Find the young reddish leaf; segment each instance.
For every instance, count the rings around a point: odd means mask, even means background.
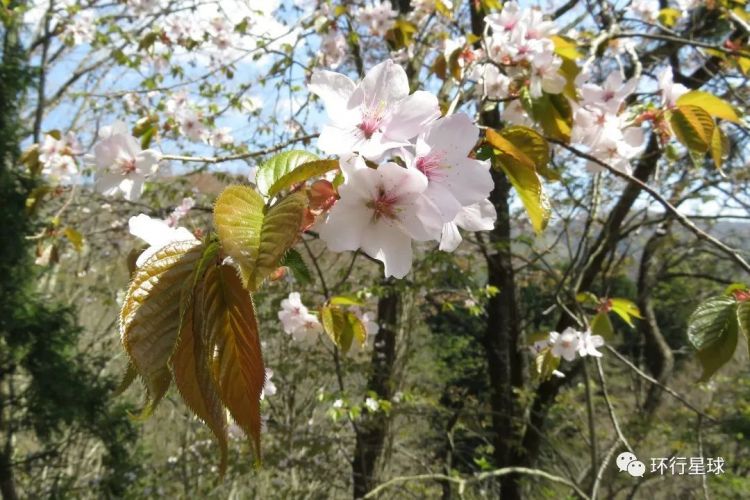
[[[149,396],[149,402],[144,411],[144,416],[149,414],[167,391],[171,378],[167,364],[176,344],[180,319],[181,302],[183,286],[190,276],[196,263],[201,256],[203,245],[196,241],[175,242],[160,250],[136,271],[124,301],[120,314],[120,331],[123,344],[137,372],[144,380]]]
[[[213,361],[213,370],[220,397],[237,424],[248,436],[257,460],[260,461],[260,397],[265,381],[265,373],[254,307],[251,296],[243,287],[235,267],[223,265],[207,269],[204,279],[204,289],[200,298],[202,309],[200,320],[200,327],[211,353],[215,353]],[[195,308],[199,306],[197,296]]]
[[[223,475],[226,469],[228,453],[226,415],[215,383],[213,379],[210,352],[206,345],[205,340],[199,328],[205,326],[202,309],[204,301],[205,283],[201,282],[195,290],[195,300],[185,313],[176,349],[170,358],[170,363],[175,384],[187,406],[205,423],[216,437],[220,451],[220,474]]]

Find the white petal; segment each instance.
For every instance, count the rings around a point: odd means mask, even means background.
[[[387,124],[384,124],[384,134],[389,140],[398,141],[408,141],[422,132],[428,124],[440,116],[439,104],[436,96],[431,93],[423,91],[417,91],[400,102],[393,111],[389,119]]]
[[[402,67],[396,64],[391,60],[387,60],[370,69],[358,87],[363,91],[365,101],[364,104],[368,106],[384,106],[387,108],[394,103],[406,97],[409,93],[409,85],[407,76]]]
[[[332,125],[324,126],[318,138],[317,146],[323,152],[334,155],[339,155],[350,154],[354,151],[359,139],[354,135],[353,130],[340,128]]]
[[[361,245],[363,234],[369,227],[372,214],[364,205],[357,203],[348,203],[342,198],[332,208],[325,223],[321,227],[319,233],[322,240],[326,242],[327,247],[332,251],[338,252],[350,250],[357,250]]]
[[[411,240],[409,236],[400,231],[397,227],[389,225],[381,220],[369,228],[363,235],[362,249],[370,256],[384,263],[385,271],[385,277],[393,276],[397,278],[402,278],[409,272],[412,262]]]
[[[445,152],[447,160],[466,158],[477,142],[479,135],[479,128],[474,124],[469,116],[464,113],[458,113],[439,119],[431,124],[424,137],[424,142],[432,148]]]
[[[100,193],[104,194],[106,196],[114,196],[119,190],[119,185],[123,179],[122,175],[110,173],[106,173],[97,178],[95,185],[95,190]]]
[[[343,74],[322,70],[318,70],[313,73],[310,84],[308,85],[309,91],[321,98],[325,107],[327,115],[335,121],[340,117],[340,114],[346,112],[346,106],[348,101],[355,89],[355,83]]]
[[[494,205],[487,199],[479,203],[464,207],[461,210],[454,220],[457,225],[462,228],[469,231],[487,231],[493,229],[496,219],[496,211]]]
[[[131,176],[122,180],[120,184],[120,188],[123,192],[125,199],[129,201],[135,201],[140,198],[143,191],[143,187],[145,178],[142,176],[131,174]]]
[[[441,238],[439,248],[441,251],[452,252],[458,247],[462,240],[457,224],[451,222],[444,224]]]
[[[444,181],[457,200],[463,205],[469,205],[480,202],[488,197],[494,186],[488,163],[483,161],[467,158],[459,160],[455,160],[453,167],[447,170],[448,175]]]
[[[144,213],[130,218],[128,222],[129,232],[133,235],[143,240],[150,245],[157,245],[164,241],[164,235],[168,233],[172,230],[164,220],[150,217]]]

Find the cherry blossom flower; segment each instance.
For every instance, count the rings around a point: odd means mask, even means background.
[[[370,256],[384,263],[386,276],[404,277],[410,271],[412,260],[411,240],[426,241],[440,239],[443,222],[439,210],[423,194],[428,186],[428,178],[418,170],[403,168],[392,162],[387,162],[374,169],[364,167],[349,169],[346,181],[339,189],[340,200],[333,206],[319,232],[329,249],[336,252],[361,249]]]
[[[566,83],[565,77],[559,73],[559,69],[562,63],[562,59],[549,52],[544,52],[533,56],[529,87],[529,92],[532,97],[537,98],[542,96],[543,91],[552,94],[559,94],[563,90]]]
[[[97,168],[95,189],[107,196],[113,196],[122,191],[126,200],[133,201],[139,198],[143,190],[143,185],[147,177],[154,174],[158,168],[160,155],[157,151],[149,149],[142,150],[137,140],[130,135],[124,123],[117,122],[111,126],[102,128],[99,134],[100,141],[94,146],[94,155],[88,159]]]
[[[194,109],[189,109],[183,111],[179,120],[180,130],[185,136],[192,140],[198,140],[202,141],[207,139],[208,135],[208,131],[202,121],[202,114]]]
[[[347,53],[347,43],[345,38],[341,32],[337,30],[332,29],[321,36],[320,47],[319,51],[323,66],[329,67],[335,69],[341,65],[345,58]]]
[[[357,18],[360,23],[368,27],[372,35],[383,37],[388,31],[394,27],[396,18],[398,14],[391,6],[390,2],[386,1],[370,6],[366,6],[360,9],[357,13]]]
[[[468,158],[479,137],[479,130],[468,115],[459,113],[439,119],[434,122],[417,138],[414,157],[407,162],[408,166],[419,171],[427,177],[428,186],[424,194],[440,211],[444,222],[450,222],[454,219],[463,206],[473,205],[488,197],[493,185],[488,162]]]
[[[231,134],[231,129],[227,127],[221,127],[223,128],[218,128],[212,131],[209,141],[210,144],[215,147],[220,147],[230,145],[234,143],[234,139]]]
[[[580,334],[574,329],[568,326],[562,333],[554,332],[550,332],[549,342],[552,354],[557,357],[562,357],[568,361],[573,361],[580,347]]]
[[[581,357],[588,356],[600,357],[603,355],[595,349],[604,345],[604,338],[598,335],[592,335],[591,331],[587,330],[580,333],[580,340],[578,352]]]
[[[367,397],[364,404],[368,411],[372,412],[376,412],[380,409],[380,405],[378,401],[370,397]]]
[[[531,127],[535,124],[524,108],[520,100],[516,99],[505,104],[504,109],[501,115],[502,120],[511,124],[515,125]]]
[[[617,114],[628,96],[635,90],[637,83],[637,79],[632,79],[626,82],[623,81],[622,75],[618,72],[611,72],[601,86],[591,83],[586,83],[581,86],[581,105],[587,107],[598,107],[609,113]]]
[[[179,221],[192,209],[195,204],[195,200],[191,197],[184,197],[180,205],[175,208],[170,215],[166,219],[167,224],[171,227],[176,227]]]
[[[634,0],[630,3],[629,8],[635,16],[645,21],[653,23],[653,22],[657,21],[660,8],[659,0]]]
[[[153,218],[145,214],[141,214],[130,218],[128,222],[129,232],[133,235],[141,239],[151,246],[140,254],[136,261],[136,266],[141,267],[151,257],[164,247],[172,243],[184,241],[197,241],[194,235],[187,229],[183,227],[170,227],[166,221],[159,219]]]
[[[74,45],[79,45],[91,42],[96,31],[94,17],[90,12],[82,12],[75,17],[70,23],[65,26],[64,35],[72,39]]]
[[[42,175],[54,182],[61,184],[70,184],[78,173],[78,167],[73,155],[80,154],[80,147],[75,138],[72,134],[68,134],[65,138],[59,140],[51,135],[47,134],[39,148],[39,160],[42,165]]]
[[[317,317],[309,312],[306,306],[302,304],[299,292],[291,292],[288,297],[281,302],[281,309],[278,313],[278,317],[285,332],[293,337],[295,341],[310,341],[315,339],[319,333],[323,331],[320,323]]]
[[[683,85],[678,83],[676,85],[673,80],[673,73],[671,67],[667,67],[658,74],[658,83],[662,98],[662,106],[669,108],[674,107],[678,98],[689,91],[689,89]]]
[[[440,114],[437,98],[428,92],[418,91],[410,95],[407,75],[403,69],[390,59],[373,67],[358,85],[342,74],[321,70],[314,73],[308,88],[322,99],[331,123],[322,129],[317,146],[326,153],[340,155],[356,152],[373,161],[380,159],[387,151],[406,145],[430,122],[437,118]]]
[[[277,392],[277,388],[273,382],[272,379],[274,372],[271,368],[265,368],[265,379],[263,388],[260,397],[261,400],[264,400],[266,396],[274,396]]]
[[[444,224],[441,236],[439,249],[443,251],[450,252],[454,251],[463,240],[458,230],[460,228],[465,230],[474,232],[481,231],[488,231],[493,229],[497,217],[494,205],[488,200],[482,200],[481,202],[471,205],[462,207],[452,222]]]
[[[509,86],[511,81],[509,77],[502,73],[500,71],[495,65],[489,64],[485,64],[482,68],[481,78],[483,87],[484,95],[491,99],[506,99],[509,95]]]

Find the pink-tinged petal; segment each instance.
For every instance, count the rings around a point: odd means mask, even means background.
[[[495,207],[489,200],[486,199],[476,204],[463,207],[454,220],[457,225],[462,228],[469,231],[487,231],[493,229],[497,217]]]
[[[408,198],[412,196],[420,194],[425,191],[428,185],[427,178],[419,171],[412,169],[407,169],[391,162],[387,162],[380,165],[376,171],[382,185],[388,193],[401,198]]]
[[[386,277],[393,276],[397,278],[404,278],[411,268],[412,256],[411,239],[396,227],[388,224],[382,220],[371,226],[363,235],[362,248],[368,255],[384,263]]]
[[[391,60],[387,60],[370,69],[362,81],[359,86],[364,95],[364,100],[363,104],[368,107],[383,106],[387,108],[404,98],[409,94],[409,85],[406,73],[402,67],[396,64]]]
[[[440,111],[438,101],[436,96],[426,91],[418,91],[404,99],[395,106],[388,120],[384,125],[384,134],[389,140],[396,141],[407,141],[418,135],[425,130],[426,126],[440,116]]]
[[[449,161],[456,159],[465,159],[474,147],[479,137],[479,129],[473,122],[469,116],[464,113],[458,113],[440,119],[430,124],[429,128],[425,134],[423,140],[425,144],[429,145],[431,149],[439,150],[445,153],[445,159]],[[418,155],[420,153],[418,145]]]
[[[321,98],[325,107],[327,115],[334,120],[337,120],[342,114],[347,112],[347,103],[356,87],[353,81],[343,74],[322,70],[318,70],[313,73],[310,84],[307,86],[311,92]]]
[[[414,239],[418,241],[439,241],[441,236],[444,220],[439,210],[431,200],[425,196],[416,194],[416,198],[409,210],[404,210],[399,216],[399,221],[406,232]]]
[[[440,241],[439,250],[447,252],[453,252],[459,245],[462,241],[462,238],[456,224],[451,222],[444,224]]]
[[[367,207],[360,203],[349,203],[342,198],[332,208],[325,223],[320,228],[319,235],[330,250],[336,252],[357,250],[361,246],[363,234],[369,230],[372,213]]]
[[[369,139],[365,139],[364,135],[355,148],[361,155],[371,161],[377,162],[387,155],[389,151],[400,148],[408,144],[408,141],[392,141],[385,138],[382,133],[376,132]]]
[[[430,199],[440,212],[443,223],[452,221],[461,209],[462,205],[453,194],[447,185],[441,182],[430,182],[427,189],[423,194]]]
[[[462,206],[469,205],[480,202],[488,197],[494,185],[492,179],[488,163],[478,160],[466,158],[457,161],[450,168],[446,170],[447,175],[441,181],[450,191]]]
[[[344,176],[347,182],[356,171],[368,168],[363,158],[358,155],[350,154],[348,155],[344,155],[339,158],[339,165],[342,172]]]

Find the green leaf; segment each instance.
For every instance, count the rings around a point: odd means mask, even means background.
[[[629,300],[621,298],[610,298],[609,302],[611,306],[611,310],[627,323],[629,326],[634,327],[633,318],[643,319],[640,313],[640,311],[636,304]]]
[[[551,95],[545,93],[542,97],[525,102],[533,119],[541,126],[546,135],[565,142],[569,142],[572,126],[572,109],[569,102],[565,96],[560,94]]]
[[[745,337],[748,348],[749,355],[750,353],[750,301],[745,300],[738,303],[737,312],[738,325],[740,330]]]
[[[356,338],[362,345],[366,340],[366,330],[357,316],[337,307],[325,306],[321,308],[321,320],[324,330],[335,345],[345,353],[350,349],[352,342]]]
[[[675,102],[678,107],[690,105],[699,107],[708,113],[711,117],[719,118],[737,123],[741,122],[739,115],[733,106],[726,101],[710,93],[704,91],[694,90],[681,95]]]
[[[280,266],[284,266],[290,269],[296,281],[301,285],[313,283],[313,277],[310,271],[299,252],[298,252],[292,248],[288,250],[280,262]]]
[[[76,252],[80,252],[82,250],[84,241],[83,235],[73,227],[68,226],[64,230],[64,235],[73,246],[75,248]]]
[[[711,139],[710,152],[711,156],[717,169],[721,170],[724,160],[728,154],[730,147],[728,139],[719,126],[715,126]]]
[[[335,296],[330,299],[329,303],[333,305],[356,306],[363,306],[362,302],[354,297],[350,296],[345,296],[341,295],[339,296]]]
[[[709,299],[698,306],[688,321],[688,339],[697,351],[697,356],[703,368],[702,381],[708,380],[713,374],[731,358],[736,348],[738,336],[737,302],[733,297],[718,296]]]
[[[560,175],[549,167],[550,156],[549,149],[549,143],[537,132],[531,128],[520,126],[512,126],[501,129],[500,134],[528,157],[533,163],[537,172],[548,180],[560,180]]]
[[[664,26],[668,28],[673,27],[682,16],[682,12],[675,8],[664,8],[659,11],[658,16],[658,22]]]
[[[614,329],[608,314],[602,310],[595,315],[591,322],[591,329],[592,333],[602,336],[605,340],[611,340],[614,336]]]
[[[496,157],[497,163],[507,176],[516,190],[530,218],[532,225],[537,233],[541,233],[545,229],[551,214],[551,208],[540,179],[535,170],[535,163],[533,159],[507,139],[500,134],[491,129],[486,132],[486,140],[499,151]]]
[[[687,147],[689,151],[697,153],[705,153],[710,145],[715,125],[713,120],[709,114],[700,107],[692,105],[685,105],[683,106],[678,106],[672,113],[670,120],[671,127],[677,138],[681,143]]]
[[[549,379],[554,371],[560,366],[560,358],[553,355],[550,348],[545,348],[536,356],[535,361],[536,372],[542,382],[543,381]]]
[[[311,178],[321,176],[327,172],[338,168],[339,164],[338,160],[317,160],[302,164],[281,177],[270,187],[267,194],[270,197],[276,196],[282,190],[287,189],[296,184],[304,182]]]
[[[123,303],[120,315],[120,331],[123,344],[137,372],[144,380],[149,396],[149,400],[143,414],[148,415],[158,403],[169,387],[171,378],[167,364],[177,341],[183,285],[189,278],[202,253],[202,245],[195,241],[173,243],[160,250],[136,271]]]
[[[214,210],[214,218],[216,229],[224,249],[239,265],[246,287],[253,290],[262,284],[263,280],[278,267],[282,257],[298,237],[306,203],[306,195],[301,192],[294,193],[284,198],[264,213],[263,199],[255,190],[244,186],[230,186],[218,197]]]
[[[214,380],[222,401],[237,424],[248,436],[257,461],[260,461],[260,433],[261,429],[260,398],[265,380],[265,373],[254,306],[250,295],[243,287],[236,270],[231,266],[222,265],[209,267],[201,284],[196,291],[195,304],[196,310],[195,327],[201,331],[209,347],[208,354],[214,354],[212,362]]]
[[[299,166],[305,163],[314,161],[319,159],[316,155],[300,150],[293,150],[277,154],[262,164],[258,169],[256,176],[256,184],[260,192],[272,197],[270,190],[281,178]],[[277,193],[281,188],[276,190]]]
[[[298,238],[307,201],[307,196],[302,191],[289,195],[273,206],[267,213],[263,222],[258,257],[248,279],[252,290],[257,289],[270,274],[279,266],[281,259]]]

